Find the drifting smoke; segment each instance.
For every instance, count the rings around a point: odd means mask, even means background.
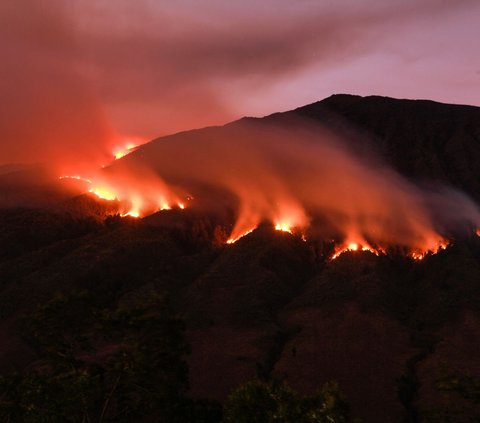
[[[337,245],[336,253],[346,250],[368,249],[378,254],[394,246],[405,248],[414,257],[421,258],[426,251],[436,252],[447,245],[446,237],[461,229],[474,229],[480,225],[480,214],[476,205],[464,195],[450,189],[425,190],[415,185],[378,160],[358,155],[337,136],[319,127],[306,129],[306,122],[298,122],[287,129],[244,120],[227,126],[193,131],[160,139],[140,148],[110,168],[102,183],[113,192],[118,191],[130,198],[135,206],[135,215],[140,215],[177,204],[189,194],[195,198],[191,205],[212,209],[230,206],[236,210],[236,218],[229,241],[233,242],[265,221],[271,222],[277,229],[335,241]]]

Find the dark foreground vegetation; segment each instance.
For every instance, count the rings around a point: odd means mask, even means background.
[[[1,212],[0,255],[1,304],[0,421],[13,422],[343,422],[353,421],[468,422],[479,418],[478,346],[480,327],[480,239],[476,236],[455,242],[449,249],[418,262],[401,256],[375,256],[369,253],[347,253],[329,262],[327,246],[275,231],[267,225],[232,245],[220,244],[216,238],[222,231],[206,218],[192,227],[159,227],[149,222],[113,217],[102,220],[36,210],[10,210]]]

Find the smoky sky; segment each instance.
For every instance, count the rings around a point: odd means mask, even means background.
[[[173,2],[146,0],[131,1],[79,0],[3,0],[0,5],[0,163],[49,160],[77,162],[84,160],[102,161],[123,137],[133,136],[148,139],[180,130],[226,122],[245,115],[263,115],[313,102],[335,93],[374,94],[406,98],[427,98],[439,101],[480,105],[480,59],[478,51],[480,3],[476,0],[336,1],[291,0],[243,1],[205,1],[182,0]]]

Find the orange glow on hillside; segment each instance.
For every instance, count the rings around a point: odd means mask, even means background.
[[[87,178],[84,178],[78,175],[66,175],[64,176],[60,176],[59,179],[62,180],[68,180],[68,179],[81,181],[87,183],[87,184],[91,184],[92,182],[93,181]]]
[[[133,145],[130,145],[130,144],[124,148],[120,148],[115,150],[113,153],[115,159],[117,160],[125,156],[131,152],[131,150],[135,148],[137,146]]]
[[[138,218],[164,210],[169,210],[173,207],[177,207],[182,210],[187,208],[187,202],[194,198],[179,190],[171,188],[155,173],[147,169],[137,167],[134,171],[125,168],[120,172],[109,169],[104,170],[100,169],[90,171],[88,178],[80,175],[69,175],[59,176],[60,181],[72,179],[87,183],[89,193],[103,200],[118,202],[118,215]],[[130,149],[134,148],[134,144],[127,144],[126,148]]]
[[[334,253],[331,257],[332,260],[336,259],[342,254],[347,252],[368,251],[378,256],[382,254],[386,254],[387,248],[379,247],[381,246],[374,247],[364,240],[356,236],[356,241],[349,241],[336,245],[334,249]],[[441,238],[429,243],[425,243],[422,247],[417,247],[407,254],[414,260],[422,260],[429,254],[435,254],[442,250],[446,249],[449,242],[442,238]]]
[[[112,200],[117,200],[117,198],[116,194],[112,191],[106,188],[100,187],[94,187],[89,190],[89,192],[93,194],[99,198],[105,200],[114,201]]]
[[[337,258],[342,254],[347,252],[368,251],[378,256],[381,254],[385,254],[385,250],[379,247],[375,248],[373,247],[366,241],[360,237],[351,238],[349,240],[335,246],[334,253],[331,258],[333,260]]]
[[[241,234],[237,237],[236,238],[232,238],[232,237],[227,240],[227,244],[232,244],[236,242],[241,238],[242,238],[247,235],[253,232],[256,228],[257,227],[255,227],[248,230]]]
[[[137,137],[124,137],[119,143],[113,150],[113,155],[116,161],[117,160],[124,157],[137,149],[141,145],[145,143],[145,140]]]
[[[437,252],[449,245],[438,228],[445,228],[445,233],[450,233],[449,223],[453,229],[464,217],[480,234],[480,214],[469,200],[452,194],[451,191],[433,193],[413,183],[381,162],[366,160],[350,150],[347,143],[316,127],[304,134],[262,127],[259,130],[255,123],[250,127],[247,121],[239,136],[232,128],[211,130],[200,142],[190,142],[190,135],[183,142],[182,137],[155,143],[122,160],[110,163],[106,168],[78,174],[73,170],[63,178],[77,179],[89,184],[87,190],[103,200],[118,200],[118,215],[141,217],[163,210],[193,208],[206,213],[209,223],[218,216],[220,225],[223,225],[221,238],[231,245],[267,221],[276,231],[287,232],[306,240],[305,233],[312,241],[335,239],[331,260],[347,252],[369,252],[378,256],[395,251],[421,261],[428,254]],[[143,142],[125,138],[113,140],[115,158],[123,157],[138,148],[136,146]],[[228,226],[232,231],[224,239],[223,230]],[[191,193],[199,198],[193,203]]]
[[[276,206],[276,210],[272,219],[275,223],[275,230],[292,233],[294,229],[301,228],[308,226],[309,220],[303,207],[303,206],[293,199],[291,198],[282,198],[280,202]]]
[[[293,233],[292,229],[288,223],[287,223],[280,222],[275,225],[275,230],[284,232]]]
[[[427,247],[423,250],[417,250],[413,251],[408,255],[415,260],[422,260],[429,254],[436,254],[440,251],[446,249],[449,244],[448,241],[444,240],[445,239],[441,239],[435,242],[434,243],[434,244]]]
[[[132,210],[128,212],[120,215],[123,217],[127,217],[140,218],[140,213],[138,211]]]

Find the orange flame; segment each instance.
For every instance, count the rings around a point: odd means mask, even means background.
[[[331,258],[333,260],[337,258],[342,254],[348,252],[364,251],[368,251],[378,256],[381,254],[385,254],[385,250],[379,247],[375,248],[371,246],[368,242],[364,240],[361,237],[353,238],[357,240],[353,242],[352,237],[347,241],[341,244],[336,246],[334,250],[334,253]]]
[[[94,187],[89,190],[89,192],[97,196],[98,198],[106,200],[113,201],[118,199],[116,194],[112,191],[107,188],[101,187]]]
[[[200,198],[199,205],[213,212],[216,206],[235,211],[236,216],[227,243],[231,244],[251,232],[263,222],[270,222],[276,230],[300,235],[306,233],[326,239],[338,236],[342,241],[335,245],[331,260],[348,251],[368,251],[378,256],[398,247],[413,259],[419,260],[446,247],[448,243],[436,229],[436,210],[443,220],[442,208],[451,209],[459,203],[465,217],[473,219],[476,228],[480,225],[480,214],[475,214],[475,207],[466,201],[446,193],[432,199],[428,193],[385,165],[365,160],[353,153],[340,141],[324,131],[317,131],[319,136],[310,133],[273,131],[271,137],[268,130],[255,125],[247,131],[241,131],[238,137],[229,130],[218,129],[209,133],[209,137],[201,142],[188,144],[188,155],[184,142],[162,142],[149,149],[149,160],[142,160],[141,155],[123,160],[107,169],[89,177],[91,193],[106,199],[118,199],[121,214],[139,217],[162,210],[187,208],[191,199],[186,193],[191,191]],[[116,157],[122,157],[136,148],[135,143],[123,143],[123,147],[115,149]],[[234,142],[225,142],[226,136],[230,136]],[[213,187],[212,192],[204,191],[204,187]],[[171,159],[182,157],[181,162]],[[162,178],[174,185],[169,185]]]
[[[253,232],[256,228],[257,227],[251,228],[253,229],[248,230],[236,237],[235,238],[231,237],[225,242],[228,244],[232,244],[236,242],[241,238],[242,238],[247,235]]]
[[[61,176],[60,175],[59,180],[71,179],[81,181],[91,185],[92,181],[92,180],[82,177],[78,175],[64,175],[66,176]]]
[[[293,233],[293,231],[291,227],[288,223],[280,222],[275,225],[275,230],[280,231],[287,232],[291,234]]]
[[[128,170],[121,172],[108,173],[98,170],[88,178],[78,175],[68,175],[60,176],[59,179],[72,179],[86,182],[90,185],[88,192],[103,200],[119,202],[119,212],[121,216],[140,217],[163,210],[170,210],[174,204],[183,211],[187,206],[187,201],[194,199],[190,196],[180,195],[175,191],[166,185],[160,177],[151,171],[137,169],[135,174]]]
[[[408,255],[415,260],[422,260],[429,254],[437,254],[439,251],[444,250],[448,247],[449,244],[447,240],[441,239],[437,241],[434,244],[423,250],[417,250],[413,251]]]
[[[113,155],[115,159],[116,160],[117,160],[129,154],[139,147],[138,146],[143,144],[144,142],[145,141],[137,137],[131,138],[133,137],[129,137],[127,138],[123,138],[122,143],[122,145],[113,149]]]
[[[131,152],[131,150],[135,148],[137,146],[133,145],[129,145],[124,148],[122,148],[115,150],[113,154],[115,159],[116,160],[117,160],[125,156]]]

